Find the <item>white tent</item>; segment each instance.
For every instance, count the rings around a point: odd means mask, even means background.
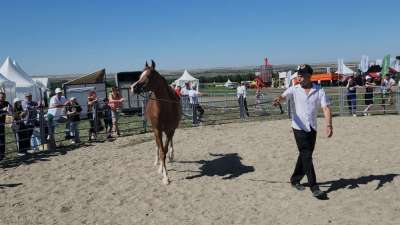
[[[234,88],[238,85],[236,84],[238,83],[230,81],[229,77],[226,83],[225,81],[224,87],[229,88]]]
[[[15,97],[15,89],[16,85],[15,82],[8,80],[5,76],[0,73],[0,91],[4,92],[6,95],[6,100],[10,103],[12,103]]]
[[[191,75],[187,70],[185,70],[181,77],[173,82],[178,86],[183,87],[185,86],[185,83],[189,83],[191,87],[196,86],[196,87],[198,91],[199,81],[199,80]]]
[[[338,62],[338,71],[337,69],[336,74],[339,74],[347,76],[354,75],[354,71],[349,68],[344,64],[343,59],[339,59]]]
[[[24,93],[28,92],[32,93],[33,99],[37,101],[40,100],[40,94],[37,85],[32,79],[15,61],[13,63],[10,57],[7,57],[7,58],[3,64],[0,69],[0,73],[1,73],[9,80],[15,82],[16,86],[15,90],[16,92],[16,97],[18,97],[22,99],[24,98]]]

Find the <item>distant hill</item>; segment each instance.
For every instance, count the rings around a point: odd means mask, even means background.
[[[187,70],[195,77],[209,77],[224,76],[228,77],[238,75],[253,73],[260,70],[260,66],[243,66],[239,67],[219,67],[213,68],[191,69]],[[48,77],[51,82],[59,82],[71,80],[80,77],[86,74],[64,74],[62,75],[34,75],[31,77]],[[310,64],[314,69],[316,71],[326,71],[326,67],[330,67],[332,72],[336,70],[337,65],[336,62],[326,63],[318,63]],[[179,70],[160,70],[159,72],[168,79],[174,79],[179,77],[184,73],[184,69]],[[273,65],[273,70],[275,73],[279,72],[292,70],[293,71],[297,69],[297,65],[293,64],[284,64],[280,65]],[[345,64],[351,68],[351,69],[356,70],[358,63],[356,62],[349,62]],[[108,73],[106,79],[110,81],[114,79],[115,73]]]

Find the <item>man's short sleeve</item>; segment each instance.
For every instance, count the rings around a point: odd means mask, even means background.
[[[56,99],[53,95],[53,97],[51,97],[49,104],[51,106],[55,104],[56,104]]]
[[[294,88],[293,90],[293,88],[295,87],[291,86],[293,87],[290,87],[284,91],[284,93],[280,96],[287,98],[291,98],[293,95]]]
[[[321,107],[325,107],[330,105],[330,100],[328,96],[326,94],[324,90],[325,89],[320,89],[319,92],[320,103]]]

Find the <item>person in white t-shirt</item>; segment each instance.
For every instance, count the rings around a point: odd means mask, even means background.
[[[246,95],[247,93],[245,83],[244,84],[243,80],[237,88],[237,96],[239,104],[239,106],[241,105],[241,101],[243,101],[243,103],[246,115],[247,115],[248,118],[249,116],[248,108],[247,104]]]
[[[56,88],[55,90],[55,94],[50,100],[49,107],[47,115],[48,122],[49,132],[48,140],[54,140],[55,129],[59,121],[60,122],[65,122],[67,118],[63,117],[65,114],[65,106],[68,102],[68,101],[63,94],[61,88]],[[66,124],[66,127],[68,127],[68,124]],[[66,132],[68,132],[67,130],[66,128]]]
[[[312,156],[316,141],[317,131],[317,118],[318,108],[321,107],[324,113],[326,125],[325,131],[328,138],[332,136],[333,132],[331,111],[329,107],[330,103],[329,99],[326,95],[324,90],[311,82],[311,76],[313,72],[312,68],[308,65],[301,65],[298,71],[298,80],[300,83],[287,89],[282,95],[274,99],[274,105],[283,100],[289,97],[294,103],[294,109],[292,115],[292,125],[293,131],[298,148],[299,154],[294,172],[290,179],[292,186],[298,190],[303,190],[306,188],[299,183],[306,174],[309,185],[314,197],[321,199],[327,199],[326,193],[321,191],[318,186],[314,169]]]
[[[198,97],[204,95],[198,91],[196,86],[193,86],[192,88],[188,90],[189,101],[195,115],[197,115],[197,118],[199,121],[204,113],[204,109],[200,106],[198,99]]]

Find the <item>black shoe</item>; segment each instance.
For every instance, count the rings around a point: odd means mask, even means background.
[[[305,190],[305,187],[299,183],[293,183],[291,184],[294,189],[295,187],[298,191],[302,191]]]
[[[317,189],[312,191],[313,197],[314,197],[320,200],[327,200],[329,199],[326,193],[320,190],[321,189]]]

